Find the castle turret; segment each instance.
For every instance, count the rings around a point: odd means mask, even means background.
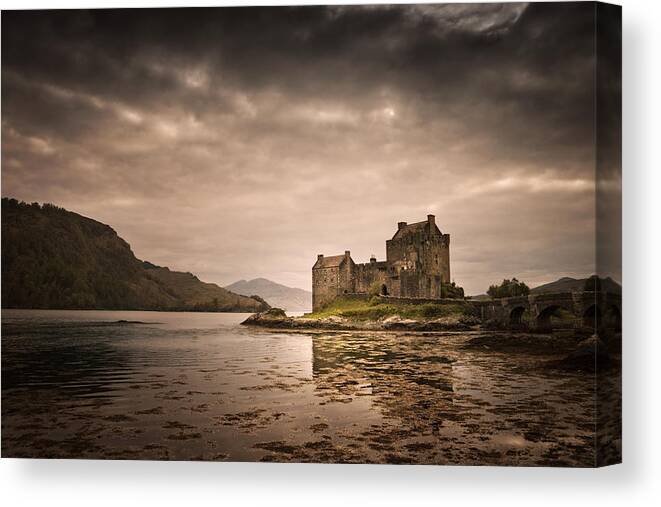
[[[449,252],[448,237],[442,234],[436,224],[435,215],[427,214],[426,220],[410,224],[399,222],[397,231],[390,240],[386,241],[386,260],[391,277],[390,287],[392,295],[403,297],[423,297],[436,298],[442,296],[442,283],[450,280]]]

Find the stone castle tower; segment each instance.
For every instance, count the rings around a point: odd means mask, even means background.
[[[320,254],[312,269],[313,311],[318,310],[342,294],[365,293],[378,289],[380,294],[401,297],[424,298],[442,298],[442,285],[450,282],[449,234],[443,234],[436,225],[434,215],[428,215],[426,221],[410,224],[399,222],[397,230],[391,239],[386,241],[386,261],[377,261],[373,256],[369,263],[357,264],[352,260],[349,250],[342,255],[326,257]]]

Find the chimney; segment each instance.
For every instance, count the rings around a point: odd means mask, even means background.
[[[348,251],[345,251],[345,256],[347,259],[350,258],[350,251],[346,250]]]
[[[400,230],[404,228],[405,226],[406,228],[407,222],[398,222],[398,230]]]
[[[318,254],[317,258],[319,260],[317,261],[323,260],[324,256],[323,254]]]
[[[431,214],[428,214],[427,216],[427,220],[431,228],[435,226],[435,216]]]
[[[376,259],[375,255],[372,255],[370,258],[370,263],[376,263]]]

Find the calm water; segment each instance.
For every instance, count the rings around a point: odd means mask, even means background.
[[[539,368],[545,357],[464,349],[468,334],[420,335],[339,332],[314,334],[271,332],[239,326],[246,314],[2,310],[2,455],[33,457],[210,460],[542,465],[593,465],[594,455],[594,377]]]

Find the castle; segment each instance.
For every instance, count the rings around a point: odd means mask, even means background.
[[[317,311],[342,294],[349,294],[377,292],[382,295],[418,298],[440,298],[444,296],[444,284],[450,283],[449,234],[443,234],[436,225],[434,215],[428,215],[426,221],[410,224],[399,222],[397,230],[391,239],[386,241],[386,261],[378,261],[373,256],[369,263],[357,264],[351,258],[350,251],[345,251],[344,255],[326,257],[320,253],[312,269],[313,311]]]

